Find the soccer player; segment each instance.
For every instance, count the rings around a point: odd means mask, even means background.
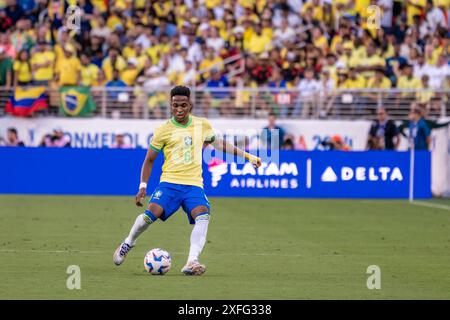
[[[190,100],[190,91],[188,87],[182,86],[176,86],[171,90],[170,99],[172,118],[156,129],[153,136],[142,167],[139,191],[135,198],[135,204],[141,207],[146,194],[147,182],[151,174],[153,163],[160,151],[164,152],[164,161],[160,182],[152,194],[147,209],[137,217],[129,234],[116,250],[113,256],[113,261],[117,266],[123,263],[128,252],[135,246],[136,240],[150,225],[159,218],[164,221],[177,211],[181,206],[187,215],[189,222],[194,225],[190,239],[190,249],[187,264],[180,270],[187,275],[202,275],[205,271],[205,265],[199,263],[198,258],[205,244],[210,215],[210,204],[203,190],[202,167],[202,149],[205,144],[212,144],[217,150],[243,157],[257,167],[261,166],[261,159],[244,151],[225,141],[216,138],[209,122],[204,118],[196,117],[191,114],[193,106]]]

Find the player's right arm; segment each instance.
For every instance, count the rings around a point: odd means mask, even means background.
[[[244,158],[253,164],[254,167],[257,168],[261,166],[261,159],[258,157],[246,152],[246,151],[242,150],[230,143],[225,140],[217,138],[216,137],[212,128],[211,124],[204,118],[203,125],[204,138],[203,140],[205,144],[211,144],[218,150],[227,153],[239,156]]]
[[[135,204],[138,206],[144,206],[141,202],[146,196],[146,189],[147,183],[150,177],[153,165],[156,158],[158,154],[162,149],[164,145],[164,141],[161,132],[161,128],[156,129],[152,138],[151,142],[141,169],[140,183],[139,190],[135,198]]]
[[[158,152],[157,152],[151,148],[149,148],[142,166],[140,179],[141,185],[140,183],[140,188],[135,198],[135,204],[138,206],[143,206],[142,202],[141,201],[145,198],[146,194],[146,187],[142,187],[143,184],[147,185],[146,184],[150,177],[154,161],[156,158],[158,154]]]

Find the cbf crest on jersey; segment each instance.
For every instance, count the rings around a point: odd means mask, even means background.
[[[192,144],[192,138],[191,136],[188,136],[184,137],[184,140],[185,146],[191,146]]]

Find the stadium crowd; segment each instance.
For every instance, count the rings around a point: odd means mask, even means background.
[[[127,0],[0,0],[0,86],[47,85],[52,88],[75,85],[116,87],[139,86],[149,89],[161,88],[177,84],[214,88],[234,86],[257,88],[298,88],[302,99],[291,112],[294,117],[308,112],[308,99],[318,92],[330,92],[335,89],[390,88],[414,89],[427,88],[433,89],[450,88],[450,70],[448,54],[450,0],[410,0],[404,1],[382,0],[177,0],[173,1]],[[79,28],[73,28],[78,22],[64,12],[69,5],[77,5],[80,15]],[[166,99],[166,95],[137,98],[135,104],[143,103],[142,99],[149,99],[149,106]],[[422,104],[431,103],[434,92],[425,92],[414,97]],[[222,92],[212,92],[211,106],[227,95]],[[235,99],[245,106],[250,94],[244,93]],[[221,104],[221,114],[227,114],[228,104]]]
[[[0,0],[0,34],[1,72],[0,85],[47,83],[54,80],[61,86],[68,85],[103,86],[114,80],[114,70],[118,70],[119,80],[128,86],[151,80],[151,85],[200,84],[233,86],[241,79],[247,86],[298,87],[307,91],[315,90],[317,86],[353,88],[387,88],[393,86],[404,88],[421,88],[427,74],[430,87],[438,88],[448,84],[446,76],[450,75],[447,56],[448,42],[449,0],[411,0],[407,1],[371,0],[295,0],[281,1],[259,0],[255,1],[243,0],[228,1],[208,0],[165,1],[133,0],[92,0],[68,1],[64,5],[77,5],[81,10],[80,30],[70,30],[70,16],[65,16],[63,2],[44,0]],[[235,65],[222,63],[228,58],[241,54],[246,61],[245,72],[223,82],[220,76],[228,74]],[[381,10],[380,27],[371,25],[377,14],[369,5],[377,5]],[[12,67],[14,76],[5,77],[5,71]]]

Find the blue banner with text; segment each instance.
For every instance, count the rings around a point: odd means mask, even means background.
[[[203,164],[204,189],[208,196],[235,197],[348,198],[408,198],[410,185],[410,152],[390,152],[280,151],[277,162],[263,161],[261,168],[255,169],[251,164],[240,161],[226,161],[213,157]],[[147,151],[140,149],[90,149],[10,148],[0,148],[0,194],[56,194],[79,195],[135,195],[139,184],[141,165]],[[431,161],[429,152],[415,152],[414,159],[413,189],[415,198],[431,198]],[[147,193],[151,192],[159,180],[163,158],[161,153],[155,162]]]

